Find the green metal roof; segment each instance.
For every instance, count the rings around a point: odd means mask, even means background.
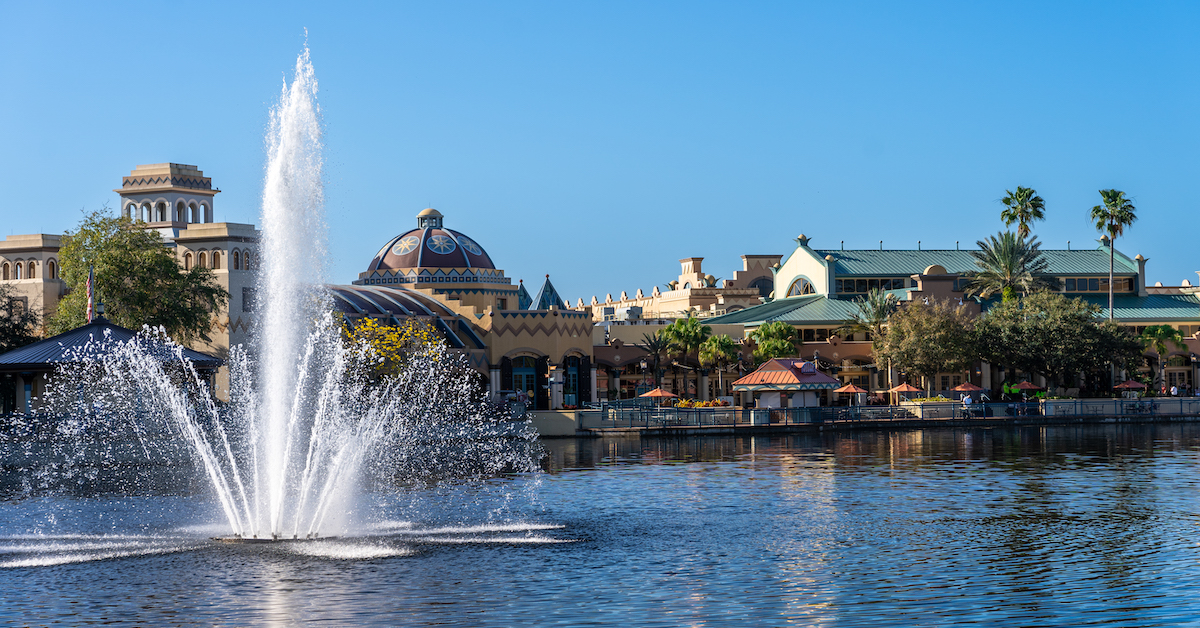
[[[831,299],[822,295],[805,295],[780,299],[774,301],[705,320],[705,324],[731,324],[756,325],[773,321],[782,321],[794,324],[840,324],[851,317],[855,305],[849,300]]]
[[[705,320],[705,324],[738,324],[755,326],[772,321],[782,321],[797,325],[838,325],[851,318],[854,307],[852,299],[833,299],[820,295],[806,295],[781,299]],[[1133,295],[1118,295],[1114,297],[1114,312],[1117,319],[1123,322],[1159,322],[1200,321],[1200,298],[1195,294],[1152,294],[1145,297]],[[1079,297],[1102,308],[1098,318],[1107,318],[1108,294],[1098,294]],[[985,302],[985,308],[999,302],[997,298]]]
[[[1194,294],[1152,294],[1145,297],[1131,296],[1133,295],[1114,296],[1114,318],[1124,322],[1154,322],[1195,321],[1200,320],[1200,299]],[[1108,318],[1108,295],[1093,295],[1081,296],[1084,300],[1102,307],[1101,317]]]
[[[970,250],[815,250],[819,256],[832,255],[835,260],[835,271],[838,276],[907,276],[923,272],[928,266],[936,264],[945,267],[948,272],[959,273],[978,269]],[[1107,249],[1085,250],[1042,250],[1043,256],[1049,264],[1049,275],[1107,275],[1109,268],[1109,255]],[[1118,274],[1137,274],[1136,264],[1118,251],[1114,260],[1114,271]]]

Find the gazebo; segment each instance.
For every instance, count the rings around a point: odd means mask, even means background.
[[[788,400],[786,407],[809,407],[819,405],[819,390],[834,390],[839,384],[838,380],[819,371],[814,363],[799,359],[776,358],[767,361],[753,372],[733,382],[732,389],[737,392],[749,392],[755,395],[758,407],[785,407],[784,400]]]
[[[36,410],[34,400],[44,393],[47,380],[57,367],[97,357],[102,345],[94,344],[106,340],[116,343],[127,342],[137,337],[136,332],[114,324],[100,316],[88,324],[0,355],[0,415],[12,412],[25,413]],[[219,358],[189,349],[183,349],[183,354],[202,375],[211,376],[224,362]]]

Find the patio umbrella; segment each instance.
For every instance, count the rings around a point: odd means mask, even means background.
[[[962,392],[975,392],[982,391],[982,388],[973,384],[968,381],[953,388],[952,390]]]
[[[1148,388],[1146,385],[1140,382],[1133,380],[1128,380],[1117,385],[1113,388],[1127,390],[1135,389],[1140,390]]]
[[[910,392],[920,392],[923,390],[916,387],[906,382],[890,389],[889,388],[889,392],[897,392],[901,393]]]
[[[866,390],[856,386],[851,383],[836,389],[832,392],[839,393],[848,393],[857,394],[869,392]],[[851,397],[852,406],[854,401],[854,397]]]
[[[1013,387],[1020,390],[1040,390],[1042,388],[1027,381],[1022,381]]]
[[[660,403],[662,399],[673,398],[677,398],[678,396],[659,387],[641,395],[638,397],[648,398],[652,398],[656,400],[656,403]]]

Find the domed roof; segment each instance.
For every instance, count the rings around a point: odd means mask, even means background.
[[[418,215],[418,228],[394,237],[383,246],[372,260],[367,271],[419,268],[471,268],[496,269],[490,257],[478,243],[462,233],[442,227],[442,214],[433,208],[423,210]]]

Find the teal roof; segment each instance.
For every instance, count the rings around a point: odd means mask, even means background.
[[[794,324],[840,324],[850,318],[855,307],[851,300],[832,299],[822,295],[806,295],[781,299],[704,320],[705,324],[749,324],[756,325],[773,321],[782,321]]]
[[[907,276],[923,272],[928,266],[936,264],[945,267],[948,272],[959,273],[978,269],[970,250],[815,250],[821,258],[829,255],[835,258],[835,273],[839,276]],[[1106,248],[1086,250],[1041,250],[1049,266],[1048,273],[1054,275],[1107,275],[1109,268],[1109,255]],[[1136,264],[1118,251],[1114,260],[1114,269],[1116,274],[1137,274]]]
[[[1200,299],[1194,294],[1152,294],[1145,297],[1131,296],[1133,295],[1114,296],[1114,318],[1124,322],[1153,322],[1192,321],[1200,320]],[[1094,295],[1080,296],[1084,300],[1099,306],[1102,310],[1100,317],[1108,318],[1108,295]]]
[[[797,325],[824,324],[829,325],[840,324],[852,317],[854,304],[852,299],[831,299],[821,295],[807,295],[782,299],[704,320],[705,324],[738,324],[755,326],[772,321],[782,321]],[[1153,294],[1145,297],[1130,295],[1119,295],[1114,297],[1114,317],[1123,322],[1159,322],[1200,321],[1200,298],[1195,294]],[[1079,297],[1102,308],[1098,318],[1107,318],[1108,294],[1085,295]],[[999,302],[993,299],[985,303],[985,307]]]
[[[551,282],[547,274],[545,281],[537,296],[533,300],[533,304],[531,309],[542,310],[546,310],[553,306],[556,306],[561,309],[566,309],[566,305]]]

